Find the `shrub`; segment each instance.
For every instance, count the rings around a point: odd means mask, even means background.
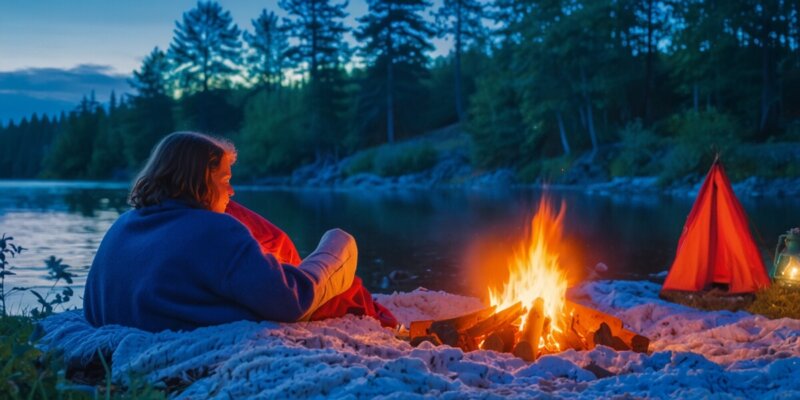
[[[730,153],[740,143],[738,125],[732,116],[713,110],[701,112],[689,111],[672,117],[667,123],[667,129],[673,135],[670,139],[671,148],[662,159],[660,176],[662,183],[668,183],[692,173],[703,173],[709,167],[716,153],[725,154]]]
[[[0,398],[56,398],[54,389],[62,366],[57,358],[43,353],[28,340],[35,329],[31,318],[14,316],[0,318],[0,373]]]
[[[373,161],[374,169],[377,174],[383,176],[396,176],[419,172],[433,167],[438,159],[438,153],[433,147],[426,143],[421,144],[397,146],[391,148],[387,147],[383,148]]]
[[[360,152],[351,157],[346,164],[343,169],[346,176],[351,176],[360,173],[370,173],[374,172],[374,162],[376,153],[376,149],[368,149]]]
[[[536,182],[539,178],[542,170],[542,164],[540,160],[532,160],[520,168],[517,173],[517,178],[520,182],[525,183],[532,183]]]
[[[373,173],[383,176],[397,176],[419,172],[433,167],[438,159],[438,151],[428,143],[415,142],[392,145],[387,145],[362,151],[351,157],[343,168],[346,177],[360,173]]]
[[[620,151],[612,161],[609,168],[611,176],[639,176],[652,174],[657,171],[657,160],[662,144],[662,140],[651,130],[643,127],[641,120],[636,120],[628,124],[619,132],[620,140]]]

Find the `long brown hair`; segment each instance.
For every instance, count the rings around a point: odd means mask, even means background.
[[[175,132],[164,137],[153,150],[145,166],[135,180],[128,201],[135,209],[158,204],[167,199],[177,199],[185,201],[196,207],[210,209],[211,205],[218,194],[214,192],[214,187],[210,180],[211,172],[218,168],[224,155],[228,154],[236,158],[236,148],[228,141],[193,132]]]

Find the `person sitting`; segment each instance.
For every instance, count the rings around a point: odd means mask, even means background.
[[[230,142],[194,132],[175,132],[161,140],[133,184],[129,199],[133,209],[122,214],[109,229],[99,246],[88,275],[84,295],[84,313],[88,322],[95,326],[114,324],[135,327],[148,331],[187,330],[241,320],[292,322],[344,315],[347,311],[380,317],[374,309],[379,306],[384,326],[393,326],[397,322],[388,310],[372,302],[371,298],[356,298],[353,294],[368,294],[355,276],[358,253],[354,238],[343,230],[333,229],[324,234],[316,250],[301,261],[288,236],[252,211],[229,201],[234,192],[230,183],[237,150]]]

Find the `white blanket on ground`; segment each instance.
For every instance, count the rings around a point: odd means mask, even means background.
[[[548,396],[575,398],[606,398],[618,394],[663,398],[697,398],[723,394],[747,398],[800,397],[800,321],[791,319],[772,320],[742,312],[703,312],[658,300],[658,285],[645,282],[591,282],[571,291],[572,298],[623,318],[630,328],[651,338],[652,355],[613,351],[605,347],[583,352],[570,351],[541,358],[531,365],[508,354],[480,351],[468,353],[446,346],[435,347],[425,343],[416,349],[397,339],[374,320],[351,316],[323,321],[288,324],[240,322],[179,333],[167,331],[155,334],[118,326],[95,328],[88,325],[79,313],[67,312],[44,319],[42,346],[61,349],[70,360],[88,359],[100,349],[113,353],[112,378],[123,383],[136,376],[155,382],[178,378],[191,384],[177,398],[308,398],[405,398],[417,396],[436,398],[526,398]],[[483,307],[477,299],[418,289],[414,292],[377,296],[405,324],[412,320],[455,316]],[[592,362],[617,375],[600,379],[583,367]]]

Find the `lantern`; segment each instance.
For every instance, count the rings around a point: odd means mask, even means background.
[[[792,286],[800,286],[800,228],[794,228],[779,236],[771,276],[777,283]]]

